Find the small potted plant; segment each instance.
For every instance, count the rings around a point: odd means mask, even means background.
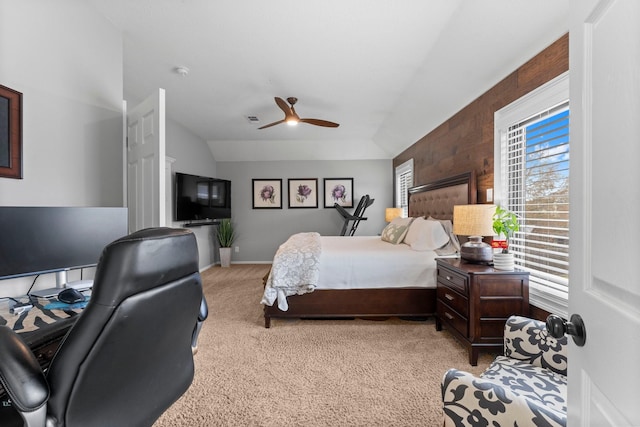
[[[509,241],[515,232],[519,231],[520,228],[517,215],[510,211],[499,206],[497,206],[493,218],[493,229],[496,235],[505,237],[505,244],[502,248],[502,253],[495,253],[493,257],[494,261],[494,268],[502,270],[513,270],[514,266],[514,257],[513,253],[509,252]]]
[[[221,220],[216,229],[215,233],[220,246],[219,250],[220,252],[220,261],[222,267],[230,267],[231,251],[231,247],[235,238],[235,233],[233,225],[230,218],[226,218]]]

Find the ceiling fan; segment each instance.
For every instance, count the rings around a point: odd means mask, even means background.
[[[286,98],[289,105],[281,98],[275,96],[275,103],[285,112],[285,118],[281,120],[268,124],[257,129],[264,129],[278,124],[285,123],[292,125],[299,123],[306,123],[318,126],[329,127],[338,127],[340,124],[324,120],[309,118],[300,118],[294,109],[294,105],[297,101],[297,98],[293,97]]]

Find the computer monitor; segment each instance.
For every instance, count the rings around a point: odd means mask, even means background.
[[[115,207],[0,207],[0,280],[49,273],[56,273],[56,287],[31,293],[40,296],[55,295],[65,287],[74,285],[67,282],[66,272],[70,270],[96,266],[105,246],[128,233],[128,219],[127,208]]]

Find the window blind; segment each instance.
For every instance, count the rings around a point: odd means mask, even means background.
[[[518,215],[520,222],[520,230],[511,238],[509,250],[515,254],[516,263],[530,272],[530,280],[540,285],[564,294],[568,294],[569,248],[569,100],[508,127],[501,152],[504,177],[503,181],[506,185],[506,207]]]
[[[396,180],[396,207],[402,208],[403,212],[403,217],[408,217],[408,191],[413,185],[413,159],[411,159],[396,168],[395,172]]]

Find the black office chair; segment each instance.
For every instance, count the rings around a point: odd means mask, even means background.
[[[45,376],[36,359],[18,335],[6,326],[0,327],[0,380],[14,405],[28,426],[84,427],[97,426],[149,426],[190,387],[194,374],[193,352],[201,325],[207,316],[207,305],[204,299],[198,265],[198,251],[195,236],[187,229],[153,228],[140,231],[115,241],[106,247],[97,267],[91,298],[82,314],[61,343]]]
[[[343,207],[336,203],[335,202],[334,206],[344,219],[344,224],[340,236],[344,236],[347,235],[347,229],[349,236],[353,236],[360,222],[368,219],[363,216],[366,209],[374,203],[374,199],[371,199],[369,195],[364,196],[362,196],[353,214],[349,214]],[[351,221],[351,226],[349,229],[349,224]]]

